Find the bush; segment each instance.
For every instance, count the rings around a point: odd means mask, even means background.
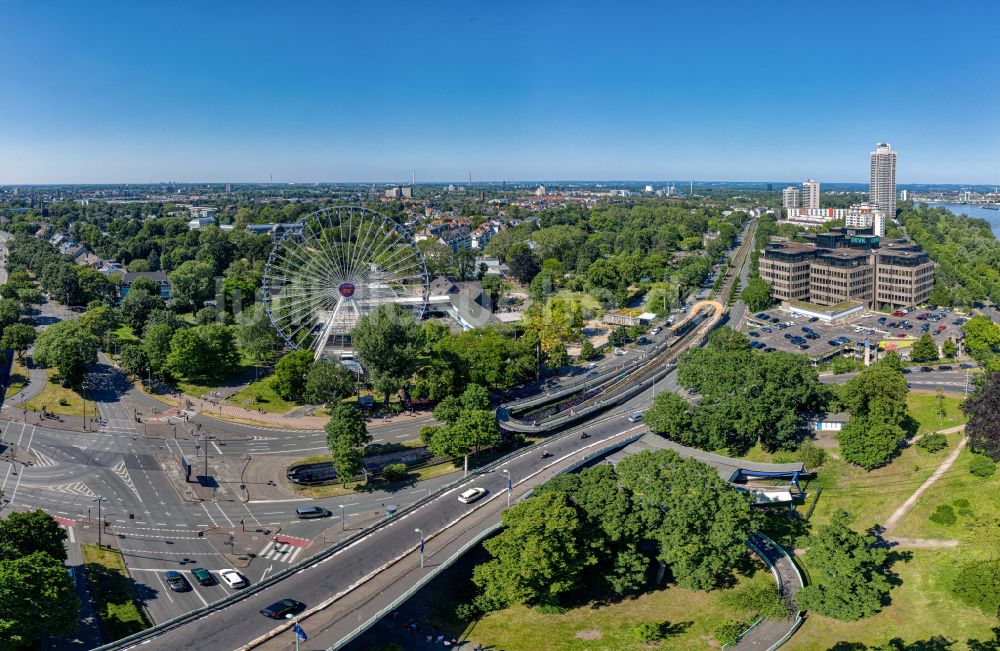
[[[580,360],[588,361],[594,359],[597,355],[596,350],[592,343],[589,339],[584,339],[581,348],[579,356]]]
[[[970,507],[970,501],[965,498],[958,498],[951,503],[957,508],[962,509],[966,509]]]
[[[775,620],[782,620],[790,615],[790,608],[775,585],[771,583],[767,584],[753,583],[742,588],[724,593],[720,602],[729,610],[746,615],[750,620],[759,617]]]
[[[947,438],[945,435],[938,433],[934,433],[923,437],[917,442],[917,446],[927,451],[932,453],[940,451],[944,449],[948,446]]]
[[[659,641],[664,638],[664,624],[656,622],[642,622],[633,627],[631,630],[633,637],[638,641],[646,644]]]
[[[475,602],[465,602],[467,603],[462,603],[457,606],[455,612],[456,619],[462,622],[469,622],[475,620],[482,614],[481,610]]]
[[[1000,606],[1000,561],[971,561],[961,565],[952,585],[952,591],[960,601],[972,606],[980,608],[991,615],[996,615]]]
[[[723,647],[734,645],[738,642],[740,637],[747,627],[746,623],[739,621],[730,621],[716,629],[713,634],[714,639]]]
[[[825,450],[816,446],[812,441],[805,441],[800,446],[798,456],[807,469],[814,470],[822,466],[825,462],[827,454]]]
[[[58,404],[61,406],[67,406],[69,405],[69,401],[64,397],[60,397],[58,400]]]
[[[405,463],[393,463],[385,466],[382,470],[381,476],[385,481],[392,482],[398,481],[404,479],[408,473],[408,469]]]
[[[948,505],[939,505],[929,517],[930,521],[943,526],[949,526],[953,524],[957,521],[957,518],[953,508]]]
[[[968,466],[970,473],[977,477],[984,478],[992,476],[996,470],[996,463],[987,456],[979,454],[975,454],[970,462]]]
[[[550,615],[557,615],[566,613],[568,609],[558,604],[549,602],[542,602],[536,608],[538,613]]]

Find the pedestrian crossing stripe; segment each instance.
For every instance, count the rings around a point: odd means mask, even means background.
[[[266,559],[292,564],[303,549],[303,547],[294,547],[286,543],[269,543],[257,553],[257,557]]]

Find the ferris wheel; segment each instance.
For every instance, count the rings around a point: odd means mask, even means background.
[[[282,338],[292,347],[313,349],[317,359],[330,344],[348,347],[352,330],[360,318],[386,304],[395,303],[408,307],[419,319],[428,306],[429,279],[422,255],[405,228],[376,212],[365,208],[344,206],[323,209],[309,215],[277,241],[266,263],[263,285],[263,299],[268,316]]]

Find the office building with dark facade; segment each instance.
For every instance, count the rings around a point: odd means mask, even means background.
[[[774,299],[780,301],[803,301],[822,306],[836,305],[848,301],[860,302],[871,308],[887,307],[892,308],[925,303],[934,284],[935,265],[918,245],[906,240],[886,240],[873,233],[871,229],[842,228],[830,232],[806,235],[807,242],[775,241],[768,244],[759,260],[760,277],[771,285]]]

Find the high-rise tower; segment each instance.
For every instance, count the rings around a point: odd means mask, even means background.
[[[802,183],[801,200],[802,208],[809,209],[820,209],[820,182],[811,179]]]
[[[890,219],[895,216],[896,188],[896,152],[892,150],[888,143],[877,143],[876,151],[871,152],[870,203],[885,213],[886,217]]]

